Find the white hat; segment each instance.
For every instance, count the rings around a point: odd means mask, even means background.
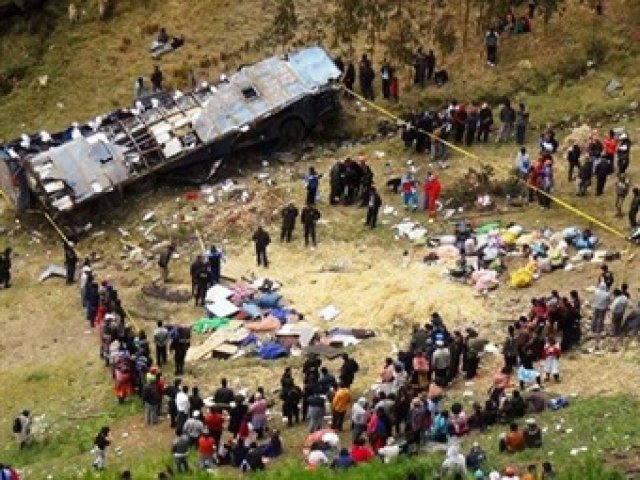
[[[628,138],[628,134],[627,136],[626,132],[625,132],[621,133],[621,134],[619,138],[623,140]]]
[[[534,425],[536,424],[536,420],[534,418],[530,418],[526,420],[526,424],[529,425]]]
[[[200,417],[201,414],[200,411],[197,410],[193,412],[193,417],[196,418]]]
[[[92,271],[91,267],[88,265],[84,265],[82,269],[83,272],[87,273]]]
[[[391,436],[389,437],[388,437],[385,444],[389,446],[394,444],[395,443],[395,439]]]
[[[438,347],[444,346],[444,341],[442,340],[437,340],[436,342],[436,346],[440,346]]]

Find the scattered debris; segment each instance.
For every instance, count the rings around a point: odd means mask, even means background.
[[[39,282],[43,282],[48,279],[52,277],[59,277],[66,278],[66,268],[51,264],[43,271],[39,278]]]

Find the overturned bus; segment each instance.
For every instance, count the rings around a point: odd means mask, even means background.
[[[337,80],[340,72],[326,51],[319,47],[309,47],[284,56],[274,56],[255,64],[243,67],[213,87],[205,84],[191,92],[159,95],[148,101],[137,101],[134,108],[120,109],[81,125],[75,124],[62,132],[51,134],[44,132],[32,136],[25,135],[0,147],[0,188],[20,213],[32,206],[40,207],[64,223],[73,221],[76,212],[92,202],[158,175],[197,164],[217,165],[232,153],[258,143],[279,139],[291,142],[303,140],[306,132],[339,108]]]

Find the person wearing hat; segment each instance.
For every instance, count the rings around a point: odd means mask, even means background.
[[[10,287],[11,273],[11,258],[12,248],[8,246],[4,251],[2,255],[0,255],[0,283],[4,283],[4,288],[6,289]]]
[[[202,434],[204,430],[204,425],[201,419],[201,415],[200,411],[195,410],[191,418],[187,419],[182,428],[183,433],[189,437],[190,444],[195,447],[197,444],[198,439]]]
[[[530,418],[526,420],[526,427],[523,433],[526,447],[529,448],[538,448],[542,447],[542,433],[540,427],[536,423],[535,418]]]
[[[66,284],[69,285],[73,284],[75,279],[75,271],[78,260],[77,254],[74,249],[75,245],[73,241],[65,241],[63,245],[64,251],[64,262],[66,270]]]

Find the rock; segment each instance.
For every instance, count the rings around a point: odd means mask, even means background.
[[[610,95],[621,89],[622,89],[622,83],[614,77],[609,80],[606,85],[605,88],[606,93]]]
[[[639,104],[639,102],[637,101],[632,101],[629,106],[630,110],[638,110]]]

